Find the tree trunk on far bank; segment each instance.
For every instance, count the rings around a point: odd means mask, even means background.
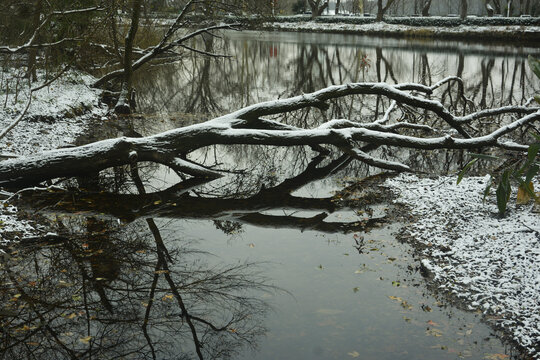
[[[468,5],[467,0],[461,0],[460,17],[462,20],[466,19],[468,11]]]
[[[377,14],[376,21],[379,21],[377,22],[383,21],[384,15],[387,12],[390,7],[396,0],[387,0],[386,4],[387,5],[383,6],[383,0],[377,0]]]
[[[308,3],[311,9],[312,13],[312,19],[314,19],[319,16],[321,16],[324,11],[329,5],[329,0],[323,0],[322,6],[321,4],[321,0],[308,0]]]
[[[422,9],[422,16],[426,17],[429,16],[429,12],[431,4],[432,4],[432,0],[426,0]]]
[[[127,114],[131,113],[131,108],[130,103],[132,91],[132,76],[133,72],[132,65],[132,53],[135,36],[138,30],[139,21],[140,17],[142,0],[132,0],[132,13],[131,26],[125,40],[124,65],[124,77],[122,86],[122,90],[115,108],[115,112],[121,114]]]
[[[383,15],[384,15],[383,11],[383,7],[382,0],[377,0],[377,14],[376,21],[378,21],[379,22],[383,20]]]

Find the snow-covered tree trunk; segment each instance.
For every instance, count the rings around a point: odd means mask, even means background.
[[[442,86],[456,82],[462,87],[462,79],[451,77],[430,86],[417,84],[355,83],[329,87],[310,94],[256,104],[218,118],[199,124],[189,126],[142,138],[121,138],[105,140],[78,147],[55,150],[32,156],[11,159],[0,162],[0,186],[18,187],[36,184],[47,180],[93,174],[111,167],[134,164],[143,161],[163,164],[177,172],[195,177],[212,179],[220,177],[224,173],[189,160],[188,154],[198,149],[218,144],[233,145],[307,146],[322,154],[330,151],[322,146],[328,146],[372,166],[395,171],[415,171],[408,166],[396,161],[379,159],[368,154],[366,149],[381,146],[426,150],[445,149],[472,149],[476,152],[483,147],[496,147],[526,153],[527,146],[500,140],[503,136],[540,120],[540,109],[528,106],[511,106],[480,111],[463,116],[454,115],[440,102],[432,99],[434,91]],[[370,123],[362,123],[344,119],[334,119],[314,128],[305,129],[284,124],[269,117],[307,108],[314,107],[326,111],[329,101],[351,95],[372,95],[385,97],[393,101],[382,118]],[[490,133],[479,133],[472,137],[467,128],[471,122],[503,114],[521,115],[518,119]],[[440,119],[440,126],[436,128],[419,123],[400,121],[391,122],[391,114],[398,109],[412,109],[421,113],[430,113]],[[400,131],[427,132],[436,133],[434,137],[404,134]]]

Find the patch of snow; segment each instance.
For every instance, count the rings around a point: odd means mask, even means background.
[[[451,27],[423,26],[422,27],[397,24],[390,24],[381,22],[362,24],[328,23],[308,21],[300,22],[265,23],[264,28],[291,31],[307,31],[330,32],[353,32],[367,34],[388,34],[392,33],[399,34],[405,33],[410,34],[420,31],[425,34],[428,33],[434,36],[459,36],[465,33],[469,35],[488,35],[492,37],[496,35],[513,34],[517,36],[521,34],[540,34],[540,26],[524,26],[514,25],[498,26],[492,25],[488,26],[466,25]]]
[[[85,131],[88,125],[88,121],[93,118],[100,118],[105,115],[107,108],[99,105],[99,90],[90,88],[90,84],[95,80],[91,76],[72,71],[67,73],[47,87],[33,93],[32,101],[27,113],[19,124],[0,140],[0,154],[12,157],[29,155],[73,144],[77,136]],[[18,87],[18,93],[14,91],[16,71],[12,69],[3,69],[3,84],[6,84],[6,77],[11,84],[0,89],[0,131],[8,127],[25,109],[30,91],[28,86],[24,86],[25,81],[21,81]],[[28,220],[19,218],[17,214],[17,208],[0,200],[0,247],[6,245],[11,240],[35,236],[45,231],[41,227]],[[43,74],[38,73],[38,78],[44,78]],[[33,84],[36,88],[40,83]],[[6,198],[7,193],[1,193]]]
[[[455,177],[441,177],[436,179],[420,178],[413,175],[401,175],[386,181],[385,185],[397,195],[395,202],[406,205],[417,220],[405,226],[413,242],[423,245],[422,265],[432,273],[440,289],[468,302],[468,307],[497,317],[496,323],[503,328],[536,359],[540,358],[540,214],[532,212],[533,205],[515,205],[515,195],[508,204],[507,215],[499,217],[493,194],[483,204],[483,193],[490,176],[466,178],[457,186]]]
[[[90,84],[96,79],[87,75],[72,71],[67,73],[47,87],[33,93],[31,105],[24,119],[4,138],[0,140],[0,153],[23,155],[32,154],[72,144],[78,135],[85,131],[88,119],[102,117],[108,109],[99,105],[99,90],[91,88]],[[29,94],[28,86],[24,85],[25,81],[20,81],[18,95],[15,91],[15,80],[13,79],[10,87],[0,89],[0,129],[6,128],[25,108]],[[37,73],[39,77],[43,78],[42,74]],[[7,75],[15,75],[13,71]],[[32,85],[39,86],[40,82]]]
[[[0,247],[6,246],[12,239],[17,239],[34,236],[37,230],[34,224],[27,220],[19,219],[17,215],[17,208],[13,206],[4,203],[0,203],[1,208],[0,213]],[[0,248],[0,254],[4,252]]]

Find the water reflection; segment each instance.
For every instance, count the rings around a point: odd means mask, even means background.
[[[169,234],[162,237],[158,222],[151,219],[124,227],[104,216],[64,216],[54,219],[58,232],[39,239],[27,239],[21,244],[13,247],[1,267],[2,276],[0,317],[2,324],[2,339],[0,345],[3,358],[77,359],[96,358],[164,359],[225,358],[232,356],[247,346],[254,346],[257,338],[266,332],[261,320],[269,306],[255,294],[259,291],[274,291],[255,264],[245,263],[222,266],[209,265],[203,261],[205,254]]]
[[[327,233],[365,231],[381,225],[386,221],[386,216],[360,217],[351,221],[326,221],[330,214],[345,210],[353,210],[360,214],[367,212],[373,215],[372,206],[383,204],[387,199],[381,190],[370,187],[372,183],[380,181],[389,175],[382,175],[360,181],[355,181],[351,186],[345,187],[331,196],[313,197],[299,196],[292,193],[315,181],[323,179],[347,166],[353,160],[347,154],[324,164],[325,156],[315,157],[303,172],[277,183],[267,182],[265,178],[256,178],[257,182],[249,187],[258,190],[249,195],[235,190],[243,186],[229,181],[229,190],[211,194],[205,193],[204,186],[207,181],[199,179],[186,180],[164,190],[142,195],[102,192],[86,192],[26,190],[19,195],[18,203],[22,208],[29,205],[50,211],[76,212],[88,212],[111,215],[125,222],[130,222],[140,218],[156,217],[174,219],[214,220],[217,227],[228,233],[239,230],[244,223],[261,227],[288,228],[304,230],[308,229]],[[314,215],[309,217],[296,215],[296,213],[305,214],[312,211]],[[242,177],[236,177],[236,182],[242,182]]]
[[[252,103],[297,95],[302,92],[312,92],[331,85],[359,81],[414,82],[431,85],[447,76],[456,75],[466,79],[465,92],[472,102],[482,108],[509,104],[523,104],[540,85],[527,66],[526,55],[538,53],[538,48],[520,48],[494,45],[474,45],[452,42],[417,42],[348,35],[227,32],[222,42],[207,39],[203,45],[205,51],[213,50],[232,55],[230,59],[216,60],[193,55],[178,64],[151,69],[139,77],[139,101],[142,112],[197,113],[206,117],[226,112],[231,112]],[[351,104],[346,102],[327,116],[336,117],[350,113]],[[451,102],[460,97],[448,92],[444,99]],[[355,110],[362,112],[362,104],[355,104]]]
[[[71,191],[21,191],[17,205],[48,219],[57,233],[26,241],[11,249],[2,266],[2,346],[4,358],[227,358],[345,358],[359,356],[376,359],[454,359],[458,354],[478,359],[504,352],[504,348],[472,314],[460,312],[429,296],[409,248],[396,242],[386,224],[395,217],[383,191],[376,186],[383,176],[358,181],[373,170],[340,154],[320,154],[306,147],[275,148],[258,146],[213,146],[197,152],[198,161],[210,167],[230,170],[230,175],[211,183],[197,179],[184,179],[151,164],[140,170],[148,193],[141,194],[126,168],[80,179]],[[464,88],[452,86],[443,90],[443,103],[457,113],[475,107],[523,102],[539,85],[532,81],[522,55],[488,47],[463,47],[450,44],[417,44],[411,49],[406,42],[340,36],[233,33],[222,42],[207,37],[199,48],[231,53],[236,57],[222,60],[194,57],[178,63],[149,68],[138,80],[140,107],[146,116],[114,120],[110,127],[98,126],[80,142],[108,137],[148,135],[198,121],[260,101],[312,91],[329,85],[351,81],[421,82],[429,85],[452,73],[468,79]],[[387,99],[354,97],[334,102],[326,114],[313,109],[289,114],[281,121],[310,128],[329,118],[373,119],[386,111],[391,104]],[[390,147],[371,147],[372,155],[385,159],[404,159],[416,168],[448,172],[460,166],[465,156],[457,151],[395,153]],[[276,292],[270,284],[274,279],[298,299],[273,297],[280,311],[267,318],[267,296]],[[263,276],[256,262],[280,262]],[[254,347],[261,342],[266,349],[255,356],[244,351],[245,347]],[[191,243],[192,238],[202,238],[201,243]]]
[[[153,126],[147,118],[133,125],[140,133],[148,134],[209,119],[254,103],[311,92],[336,84],[367,81],[395,83],[415,82],[431,86],[447,76],[457,76],[466,80],[463,85],[451,82],[441,88],[435,96],[453,113],[461,115],[487,108],[526,103],[532,95],[540,91],[540,83],[527,66],[526,57],[529,53],[539,53],[537,48],[469,44],[454,42],[427,42],[373,38],[350,35],[239,32],[226,32],[223,41],[212,38],[199,45],[203,50],[230,54],[232,58],[219,60],[192,55],[180,63],[152,68],[138,77],[140,110],[154,120]],[[331,101],[329,110],[308,109],[284,115],[277,120],[301,128],[313,128],[328,120],[345,118],[361,122],[369,122],[381,118],[393,103],[389,99],[379,96],[351,96]],[[429,173],[448,173],[463,168],[466,158],[461,151],[443,151],[425,152],[379,147],[371,150],[373,156],[388,160],[397,160],[415,169]],[[300,148],[275,151],[262,150],[255,146],[238,146],[225,148],[218,146],[202,154],[198,160],[209,158],[216,149],[235,158],[233,164],[243,163],[247,169],[267,158],[287,159],[295,163],[295,168],[305,168],[313,155]],[[428,118],[425,113],[405,106],[393,113],[393,121],[405,121],[439,127],[438,119]],[[466,130],[473,135],[510,120],[511,116],[497,116]],[[377,170],[352,162],[344,173],[352,177],[361,177],[373,174]],[[517,131],[516,141],[520,140],[527,131]],[[307,160],[300,164],[297,161],[301,156]]]

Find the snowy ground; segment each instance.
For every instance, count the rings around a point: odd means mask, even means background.
[[[406,205],[416,220],[405,226],[412,242],[417,244],[422,250],[422,263],[434,276],[434,281],[441,290],[459,299],[471,310],[480,310],[511,335],[514,340],[529,351],[535,360],[540,358],[540,215],[532,205],[516,205],[512,198],[505,217],[499,218],[493,195],[483,203],[483,192],[489,177],[467,177],[457,186],[455,177],[442,177],[435,179],[421,178],[411,175],[402,175],[386,181],[385,186],[390,188],[397,196],[395,202]]]
[[[26,155],[73,144],[77,136],[84,133],[88,125],[88,119],[103,117],[108,109],[99,105],[99,92],[88,85],[93,81],[92,77],[74,72],[70,72],[47,87],[33,93],[32,101],[27,113],[20,123],[0,141],[0,154],[9,156]],[[4,245],[10,239],[32,236],[44,230],[31,221],[18,218],[16,208],[0,201],[0,246]],[[15,87],[14,83],[6,87],[7,71],[3,75],[3,86],[0,90],[0,132],[16,119],[26,106],[28,99],[28,87],[21,83],[18,94],[14,91]]]
[[[455,27],[443,27],[425,26],[419,27],[403,25],[390,24],[382,22],[358,25],[354,24],[325,23],[321,22],[306,21],[304,22],[279,23],[277,22],[264,24],[265,29],[270,29],[290,31],[325,32],[340,32],[379,35],[401,35],[431,37],[451,37],[455,38],[472,37],[507,38],[510,36],[515,39],[524,38],[530,38],[533,36],[540,36],[540,27],[536,26],[469,26],[463,25]]]
[[[85,131],[88,119],[103,116],[106,111],[106,107],[100,107],[98,101],[99,90],[90,88],[89,84],[93,81],[92,77],[74,72],[70,72],[48,86],[34,93],[30,107],[22,122],[4,138],[0,140],[0,154],[11,153],[21,155],[25,155],[69,145],[74,141],[77,135]],[[28,98],[28,87],[22,81],[18,94],[14,91],[15,85],[13,80],[7,91],[5,86],[0,89],[0,130],[5,128],[25,109]]]

